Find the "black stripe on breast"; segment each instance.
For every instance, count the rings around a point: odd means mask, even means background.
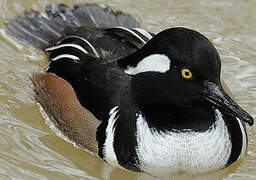
[[[232,145],[231,153],[228,161],[226,165],[227,166],[231,164],[236,161],[239,157],[241,153],[243,144],[243,135],[241,131],[241,129],[239,123],[236,118],[229,115],[223,113],[223,117],[226,123],[230,137]]]

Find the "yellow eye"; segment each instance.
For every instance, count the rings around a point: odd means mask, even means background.
[[[181,74],[184,79],[191,79],[192,77],[192,73],[189,69],[185,68],[181,70]]]

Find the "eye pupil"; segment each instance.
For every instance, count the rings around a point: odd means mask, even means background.
[[[192,77],[192,73],[189,69],[185,68],[181,70],[181,74],[184,79],[191,79]]]

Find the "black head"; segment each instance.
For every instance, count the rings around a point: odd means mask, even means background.
[[[181,109],[185,110],[186,109],[194,110],[195,107],[201,107],[198,109],[205,109],[205,111],[209,111],[213,106],[217,107],[222,111],[230,114],[252,124],[253,120],[252,117],[243,110],[234,102],[229,97],[223,90],[220,83],[220,77],[221,63],[217,51],[210,41],[203,35],[195,31],[184,28],[172,28],[161,32],[154,37],[140,50],[132,56],[135,58],[131,65],[133,70],[130,74],[134,74],[132,82],[132,88],[139,105],[144,109],[151,110],[167,111]]]

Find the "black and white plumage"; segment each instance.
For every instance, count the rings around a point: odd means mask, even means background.
[[[161,175],[167,173],[181,171],[191,172],[212,171],[223,168],[233,163],[246,151],[247,139],[242,120],[252,125],[253,121],[252,117],[238,106],[223,90],[220,83],[220,58],[215,48],[207,38],[198,32],[184,28],[170,28],[155,35],[140,28],[136,20],[119,12],[115,13],[109,8],[95,5],[83,4],[72,9],[64,5],[50,5],[46,9],[49,19],[44,18],[36,12],[28,12],[7,24],[7,32],[19,39],[46,52],[50,58],[47,72],[52,72],[68,81],[74,89],[81,104],[93,113],[102,122],[97,129],[97,138],[100,157],[114,165],[119,165],[130,170],[147,172],[154,175]]]

